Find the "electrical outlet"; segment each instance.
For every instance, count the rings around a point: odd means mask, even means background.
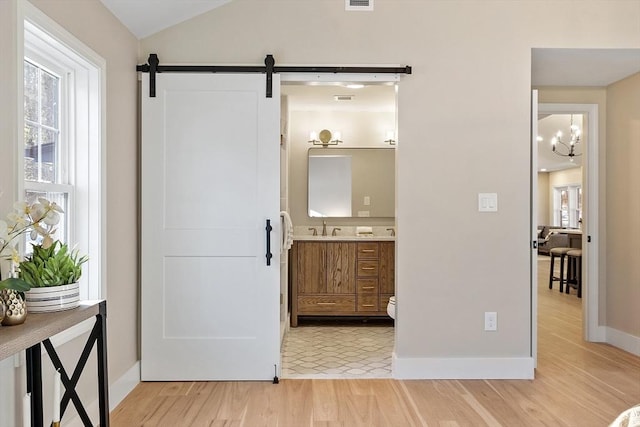
[[[497,331],[497,312],[485,312],[485,331]]]

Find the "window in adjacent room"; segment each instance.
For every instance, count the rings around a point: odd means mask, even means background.
[[[554,187],[554,225],[563,227],[564,228],[580,228],[582,217],[582,190],[581,185],[567,185],[569,186]]]

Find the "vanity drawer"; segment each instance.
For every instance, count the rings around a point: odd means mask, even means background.
[[[357,295],[364,294],[378,294],[378,280],[375,278],[357,279]]]
[[[377,295],[358,295],[357,308],[357,312],[375,312],[379,311],[379,299]]]
[[[320,313],[333,312],[337,313],[342,312],[352,312],[355,308],[355,296],[300,296],[297,298],[298,306],[298,312],[303,313]]]
[[[376,242],[361,242],[357,244],[357,255],[358,259],[378,259],[379,255],[379,244]]]
[[[357,260],[357,277],[378,277],[379,264],[377,260]]]

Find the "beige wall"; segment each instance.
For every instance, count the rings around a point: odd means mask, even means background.
[[[537,188],[538,193],[537,202],[537,216],[538,220],[537,225],[551,225],[550,208],[549,173],[547,172],[539,172],[537,175],[538,179]]]
[[[581,1],[580,19],[573,20],[571,31],[566,31],[566,17],[575,15],[574,3],[532,0],[504,2],[377,0],[375,13],[345,13],[343,1],[237,0],[218,9],[142,40],[140,59],[144,61],[151,52],[157,53],[162,63],[261,63],[266,53],[273,53],[277,64],[412,64],[413,74],[402,79],[399,90],[399,135],[397,167],[397,285],[398,307],[396,354],[401,362],[414,362],[415,371],[427,372],[440,357],[456,366],[469,365],[468,358],[477,358],[481,363],[502,358],[524,359],[531,355],[529,240],[529,182],[531,59],[531,47],[604,48],[640,47],[639,1]],[[499,197],[499,213],[477,212],[477,193],[496,192]],[[498,333],[484,333],[482,326],[485,311],[498,311]],[[495,239],[497,229],[510,229],[509,238]],[[313,30],[316,22],[325,23],[332,31]],[[505,150],[506,141],[521,141]]]
[[[15,61],[10,60],[17,56],[16,45],[16,24],[13,18],[16,14],[16,4],[12,1],[0,1],[0,116],[0,175],[0,215],[4,218],[5,213],[11,209],[17,195],[17,189],[14,179],[17,173],[15,168],[17,152],[16,145],[11,142],[17,139],[16,130],[17,94],[18,80]]]
[[[640,224],[640,148],[640,74],[636,74],[607,87],[607,174],[607,199],[608,215],[606,225],[608,241],[607,247],[608,259],[606,282],[607,286],[606,313],[606,323],[610,327],[640,338],[640,311],[637,306],[640,299]]]
[[[15,168],[17,152],[17,146],[12,142],[16,140],[17,98],[18,79],[15,64],[11,59],[16,57],[16,32],[15,25],[16,7],[13,1],[0,1],[0,215],[4,220],[4,215],[10,210],[17,195],[16,185],[14,179],[17,173]],[[13,357],[0,361],[0,376],[2,384],[0,388],[0,415],[0,427],[11,427],[15,426],[14,420],[4,415],[19,411],[22,403],[20,396],[25,392],[24,377],[16,378],[10,374],[14,369]]]
[[[578,168],[574,168],[557,171],[549,173],[549,184],[552,188],[558,186],[570,185],[575,184],[581,184],[583,180],[582,171],[582,167]]]
[[[113,384],[138,361],[138,339],[137,320],[138,314],[137,223],[137,160],[136,129],[137,79],[135,71],[138,51],[138,40],[97,0],[31,0],[34,5],[106,60],[106,165],[107,207],[106,211],[107,243],[106,265],[107,273],[109,378]],[[16,80],[11,73],[17,74],[18,65],[14,48],[16,32],[16,13],[4,13],[23,0],[0,0],[0,21],[10,21],[0,23],[0,44],[2,48],[2,59],[0,63],[0,100],[0,145],[2,152],[0,159],[0,185],[6,194],[0,201],[3,213],[15,197],[15,172],[12,168],[12,156],[4,154],[13,152],[18,137],[13,133],[17,126],[14,112],[19,104],[15,95]],[[89,402],[98,397],[95,382],[95,363],[89,363],[88,370],[81,380],[80,388],[81,396]],[[73,367],[84,343],[83,337],[65,344],[60,350],[63,361]],[[49,387],[47,370],[51,367],[45,365],[45,387]],[[50,410],[46,401],[45,412]]]

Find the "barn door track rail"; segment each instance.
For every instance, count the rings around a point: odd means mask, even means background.
[[[149,97],[156,97],[156,74],[165,72],[214,73],[264,73],[266,76],[266,98],[272,98],[272,77],[274,73],[323,73],[368,74],[412,74],[412,66],[394,67],[341,66],[276,66],[274,57],[270,54],[266,55],[264,62],[265,65],[253,66],[223,65],[160,65],[157,54],[149,54],[148,64],[137,65],[136,71],[150,73],[149,82],[150,82]]]

